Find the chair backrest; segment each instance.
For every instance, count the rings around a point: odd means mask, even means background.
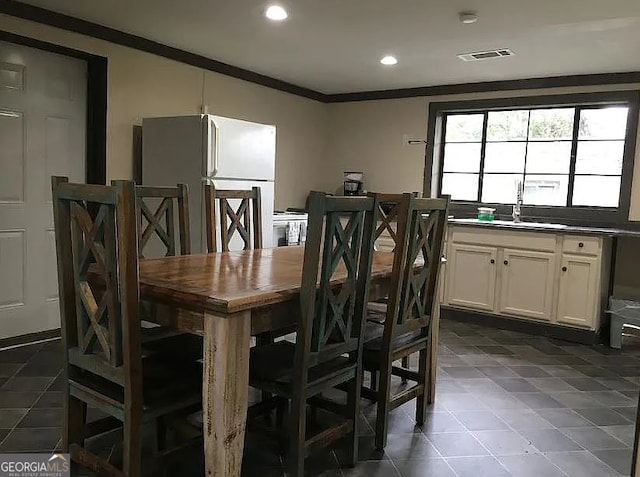
[[[346,353],[361,352],[362,336],[362,324],[365,317],[373,251],[375,214],[375,199],[368,197],[332,197],[320,192],[311,192],[309,199],[308,235],[305,249],[301,293],[302,319],[298,328],[298,336],[296,342],[296,365],[301,373],[310,366],[330,360]],[[336,283],[336,271],[340,276],[347,275],[340,283]]]
[[[52,177],[52,188],[63,345],[66,351],[65,358],[70,373],[79,368],[124,386],[126,396],[133,392],[141,372],[141,330],[137,314],[139,297],[138,276],[138,259],[135,210],[135,184],[130,181],[116,181],[110,186],[71,184],[66,177]]]
[[[404,194],[402,204],[398,211],[398,240],[395,253],[384,334],[385,343],[389,345],[394,337],[412,331],[421,330],[423,335],[428,335],[437,289],[437,281],[447,220],[449,197],[434,199],[421,199],[413,197],[409,194]]]
[[[222,252],[227,251],[236,232],[244,243],[244,249],[259,249],[263,247],[262,228],[261,199],[260,187],[254,187],[250,190],[223,190],[217,189],[212,185],[205,185],[205,192],[207,247],[210,253],[218,251],[217,240],[217,231],[219,226]],[[240,201],[237,209],[232,206],[230,201]]]
[[[136,213],[138,222],[139,258],[145,258],[145,249],[152,252],[157,252],[153,255],[174,256],[178,254],[176,235],[176,219],[175,208],[177,208],[178,225],[177,229],[179,242],[179,255],[187,255],[191,253],[189,218],[188,190],[186,184],[179,184],[175,187],[162,187],[136,186]]]
[[[377,198],[377,205],[378,221],[376,225],[375,238],[377,242],[386,232],[393,243],[394,252],[398,244],[398,220],[400,211],[408,205],[402,201],[408,201],[411,195],[409,194],[386,194],[378,193],[369,195]]]

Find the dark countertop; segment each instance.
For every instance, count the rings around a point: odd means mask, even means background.
[[[631,237],[640,238],[640,230],[632,230],[616,228],[602,227],[595,227],[559,224],[554,223],[518,222],[498,220],[490,221],[480,221],[476,219],[461,219],[449,218],[449,224],[453,225],[472,226],[490,228],[516,230],[547,232],[559,232],[569,234],[591,235],[617,237]]]

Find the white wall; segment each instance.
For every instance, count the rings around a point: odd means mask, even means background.
[[[132,177],[133,167],[132,128],[147,116],[163,116],[199,113],[203,104],[208,104],[210,112],[277,125],[276,191],[275,206],[279,208],[303,205],[310,188],[328,188],[322,164],[325,159],[326,131],[328,108],[325,104],[215,73],[111,43],[5,15],[0,15],[0,30],[103,56],[108,58],[107,173],[108,179]]]

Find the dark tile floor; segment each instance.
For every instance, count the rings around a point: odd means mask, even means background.
[[[445,477],[552,477],[629,476],[640,378],[640,339],[625,339],[622,353],[600,346],[585,346],[517,333],[448,321],[442,321],[437,399],[422,430],[413,421],[414,403],[408,403],[391,414],[388,445],[383,453],[373,450],[374,407],[364,408],[360,429],[360,464],[353,469],[341,468],[342,454],[340,450],[326,452],[307,460],[308,475],[324,476]],[[49,452],[59,445],[62,416],[62,382],[60,378],[61,357],[58,340],[0,352],[0,452]],[[265,477],[282,475],[282,461],[273,446],[259,435],[248,433],[244,475]],[[197,467],[181,475],[198,475]]]

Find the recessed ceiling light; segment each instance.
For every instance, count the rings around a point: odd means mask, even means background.
[[[275,21],[280,21],[284,20],[288,17],[288,13],[282,6],[278,5],[272,5],[267,8],[265,15],[268,19]]]
[[[395,65],[399,62],[398,61],[395,56],[388,55],[381,58],[380,63],[386,66],[390,66]]]
[[[477,22],[479,17],[478,16],[475,12],[465,11],[467,12],[460,12],[459,15],[459,19],[461,23],[466,24],[472,24]]]

